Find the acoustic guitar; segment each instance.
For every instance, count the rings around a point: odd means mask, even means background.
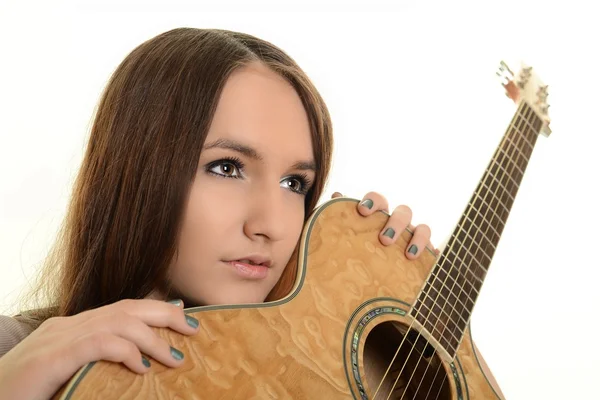
[[[368,218],[361,217],[356,210],[357,199],[338,198],[327,201],[315,210],[305,224],[295,257],[290,261],[297,270],[295,283],[280,299],[259,304],[224,305],[187,308],[185,312],[198,318],[201,330],[191,338],[165,328],[153,328],[157,334],[186,354],[184,365],[173,369],[154,361],[147,374],[137,375],[119,363],[97,361],[84,366],[55,395],[55,399],[272,399],[361,399],[422,399],[459,400],[503,398],[499,389],[485,373],[474,347],[470,329],[470,318],[539,134],[550,136],[546,87],[531,68],[522,64],[516,76],[503,61],[498,72],[507,95],[518,107],[443,251],[438,256],[429,248],[416,260],[408,260],[403,252],[413,233],[407,229],[393,246],[382,246],[377,236],[390,214],[378,212]]]

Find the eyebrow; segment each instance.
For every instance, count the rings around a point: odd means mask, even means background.
[[[204,149],[207,150],[214,148],[219,148],[232,150],[244,155],[245,156],[254,160],[262,161],[263,157],[253,148],[234,140],[221,138],[204,145]],[[292,169],[303,170],[310,170],[316,173],[316,165],[314,161],[299,161],[292,165]]]

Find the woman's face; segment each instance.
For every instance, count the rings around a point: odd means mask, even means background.
[[[181,234],[178,244],[178,255],[171,267],[172,282],[177,292],[198,305],[263,302],[280,277],[290,258],[302,232],[306,194],[315,178],[315,166],[308,118],[299,97],[291,85],[278,75],[261,64],[257,63],[234,72],[226,83],[201,154],[197,172],[186,206]]]

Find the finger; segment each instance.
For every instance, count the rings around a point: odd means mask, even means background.
[[[145,356],[144,358],[136,345],[130,341],[106,332],[90,332],[75,340],[72,346],[77,355],[83,359],[83,361],[77,361],[79,366],[92,361],[100,360],[104,360],[123,363],[128,368],[134,372],[142,374],[149,370],[150,361]]]
[[[142,352],[148,355],[167,366],[171,367],[175,367],[181,364],[184,357],[183,353],[179,350],[169,345],[164,339],[160,337],[146,324],[139,319],[124,312],[119,312],[118,314],[112,315],[103,315],[90,320],[87,326],[87,331],[103,331],[115,335],[133,343]]]
[[[420,224],[415,227],[413,235],[407,246],[406,250],[406,254],[407,258],[411,259],[415,259],[419,257],[427,244],[428,245],[432,248],[430,243],[431,231],[428,225]]]
[[[429,241],[426,247],[427,247],[435,253],[436,255],[440,253],[440,250],[434,247],[434,246],[431,241]],[[414,234],[415,230],[415,226],[411,223],[408,228],[410,232]]]
[[[387,199],[382,195],[376,192],[368,192],[363,198],[361,202],[357,206],[359,213],[364,216],[370,215],[379,210],[389,212],[389,205]]]
[[[331,197],[332,199],[334,198],[343,197],[343,195],[339,192],[334,192]]]
[[[399,236],[410,224],[412,217],[412,211],[407,205],[400,205],[395,208],[379,235],[380,241],[383,245],[389,245],[395,242]]]
[[[148,325],[156,327],[167,327],[186,335],[191,335],[196,333],[198,329],[198,320],[190,315],[186,315],[183,309],[183,302],[179,300],[179,304],[174,304],[158,300],[144,299],[142,300],[122,300],[116,303],[113,312],[123,311],[130,315],[135,316]]]

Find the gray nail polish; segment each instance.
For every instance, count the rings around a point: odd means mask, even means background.
[[[410,253],[414,255],[416,255],[416,254],[418,250],[417,246],[413,244],[414,245],[411,245],[408,251]]]
[[[142,362],[143,364],[146,368],[150,368],[151,365],[149,361],[146,357],[142,355]]]
[[[384,231],[384,236],[386,236],[392,239],[394,238],[395,232],[393,228],[387,228],[385,232]]]
[[[187,315],[185,316],[187,324],[190,326],[194,328],[197,328],[199,325],[199,321],[195,318],[191,316]]]
[[[179,299],[172,299],[174,300],[169,300],[168,303],[173,304],[179,307],[180,305],[181,307],[182,301]]]
[[[177,349],[173,347],[170,347],[170,351],[172,356],[178,361],[183,359],[184,357],[183,353]]]
[[[371,209],[373,206],[373,201],[370,199],[366,199],[360,203],[360,205],[369,208],[367,209]]]

